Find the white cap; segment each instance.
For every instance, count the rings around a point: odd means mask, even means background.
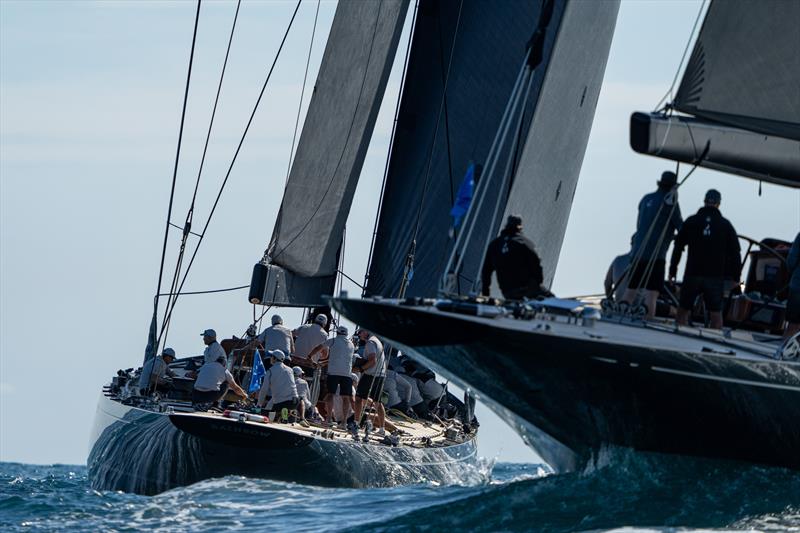
[[[276,314],[272,316],[271,321],[272,325],[281,324],[283,323],[283,320],[281,316],[277,314]]]
[[[337,335],[345,335],[345,336],[349,334],[349,331],[347,327],[345,326],[339,326],[337,329]]]
[[[284,361],[286,357],[283,351],[279,350],[275,349],[277,350],[269,350],[266,352],[268,356],[276,358],[279,361]]]
[[[292,369],[293,372],[295,376],[302,376],[304,373],[302,368],[298,366],[294,366]]]
[[[358,374],[354,373],[351,373],[351,379],[352,379],[354,384],[357,384],[359,380],[359,378]]]
[[[213,338],[216,338],[217,335],[214,329],[206,329],[202,334],[201,332],[201,336]]]
[[[176,356],[176,352],[171,348],[165,348],[162,353],[162,356],[170,356],[174,358]]]
[[[320,314],[315,317],[315,323],[324,326],[327,324],[328,320],[327,316],[323,314]]]

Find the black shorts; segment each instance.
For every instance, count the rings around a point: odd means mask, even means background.
[[[360,379],[357,387],[356,396],[363,399],[369,398],[375,401],[379,401],[381,393],[383,389],[384,377],[377,377],[365,374]]]
[[[680,292],[680,308],[689,310],[693,309],[695,300],[698,295],[703,295],[706,310],[710,312],[718,312],[722,310],[724,282],[724,278],[696,276],[684,277]]]
[[[272,405],[271,410],[279,413],[284,408],[288,408],[286,409],[292,410],[297,408],[298,400],[297,398],[293,398],[293,399],[278,403]]]
[[[786,320],[791,323],[800,323],[800,290],[790,290],[786,310]]]
[[[327,390],[328,394],[337,394],[337,386],[339,389],[339,396],[350,396],[352,392],[353,381],[351,377],[347,376],[328,375],[326,382]]]
[[[647,290],[662,291],[665,275],[665,260],[655,260],[649,277],[645,278],[646,273],[649,262],[648,260],[643,259],[630,266],[632,273],[628,286],[631,289],[639,289],[643,288]]]
[[[222,398],[227,391],[228,387],[227,382],[223,382],[219,390],[213,391],[200,391],[196,389],[192,389],[192,403],[213,403]]]

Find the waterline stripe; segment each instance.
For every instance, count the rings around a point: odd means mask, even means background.
[[[785,385],[761,382],[749,380],[722,377],[696,373],[653,366],[651,370],[662,372],[716,381],[726,382],[753,386],[800,392],[800,387]]]

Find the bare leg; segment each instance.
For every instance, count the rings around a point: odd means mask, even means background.
[[[647,308],[646,318],[649,320],[655,318],[657,301],[659,292],[651,290],[644,290],[644,303]]]
[[[363,408],[363,399],[359,397],[356,397],[355,402],[355,407],[354,411],[355,415],[355,420],[357,424],[359,424],[361,419]]]
[[[709,312],[710,318],[710,328],[715,329],[722,329],[723,325],[723,320],[721,311]]]
[[[379,429],[384,428],[385,424],[385,411],[383,403],[377,401],[377,415],[378,427]]]
[[[676,321],[679,325],[688,326],[689,324],[689,318],[690,310],[681,308],[678,308],[677,314]]]
[[[334,409],[333,408],[333,395],[330,393],[328,393],[325,398],[326,414],[325,421],[329,423],[332,422]]]
[[[298,411],[298,416],[300,420],[304,420],[305,418],[305,404],[303,399],[302,399],[298,402],[297,413]]]
[[[624,293],[624,294],[621,301],[631,304],[635,301],[637,295],[638,289],[635,289],[627,288]]]

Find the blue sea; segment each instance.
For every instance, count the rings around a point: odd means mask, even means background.
[[[604,531],[620,529],[626,531],[727,530],[800,531],[800,473],[787,470],[704,460],[630,454],[605,460],[578,473],[554,475],[545,466],[532,464],[485,463],[478,467],[472,484],[442,486],[428,483],[379,489],[327,489],[237,476],[209,480],[149,497],[117,492],[100,492],[90,487],[85,466],[54,465],[50,466],[0,463],[0,531],[204,531],[239,530],[396,532],[417,531]]]

